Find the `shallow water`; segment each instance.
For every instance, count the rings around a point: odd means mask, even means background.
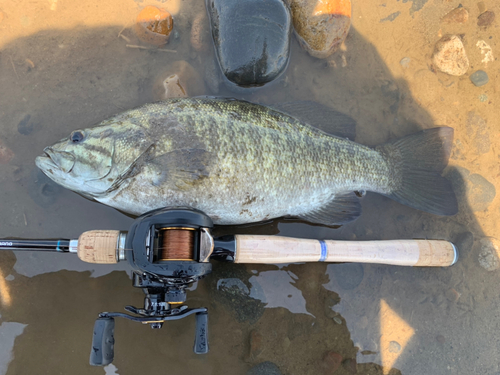
[[[439,217],[423,213],[369,192],[363,200],[362,218],[338,229],[284,221],[254,227],[218,230],[324,239],[359,239],[435,238],[455,241],[461,257],[454,267],[437,269],[351,264],[238,265],[214,263],[214,273],[198,283],[187,299],[191,307],[206,306],[210,312],[210,354],[200,357],[192,353],[194,319],[168,323],[158,331],[128,321],[116,320],[115,361],[105,368],[91,368],[88,361],[94,319],[100,311],[122,311],[124,305],[142,305],[143,291],[132,289],[127,265],[105,266],[84,264],[73,255],[0,252],[0,374],[133,374],[140,373],[243,374],[254,365],[268,360],[276,364],[283,374],[324,374],[323,356],[331,350],[357,362],[358,374],[499,374],[498,320],[500,313],[499,270],[488,271],[479,263],[482,237],[498,237],[500,202],[494,191],[499,189],[500,127],[497,116],[500,97],[500,68],[497,60],[486,63],[477,42],[483,40],[491,47],[493,56],[499,55],[499,20],[486,29],[477,27],[477,16],[484,7],[500,14],[500,5],[493,1],[461,1],[470,14],[466,24],[445,24],[439,19],[460,3],[454,0],[444,2],[421,0],[394,2],[359,0],[353,4],[352,27],[344,47],[328,60],[311,59],[293,39],[290,64],[280,80],[246,95],[232,93],[222,85],[209,42],[205,52],[195,52],[189,42],[189,29],[195,17],[204,10],[203,2],[177,0],[157,3],[174,13],[176,35],[166,47],[178,52],[143,50],[125,46],[139,44],[131,28],[136,15],[146,2],[53,0],[49,1],[2,0],[0,23],[0,140],[15,156],[0,160],[1,200],[0,237],[75,238],[83,231],[94,229],[127,229],[133,219],[56,186],[35,169],[34,159],[46,147],[76,129],[89,126],[113,114],[152,101],[155,78],[168,71],[175,61],[187,61],[197,72],[196,82],[206,82],[191,93],[237,97],[265,104],[297,100],[315,100],[352,116],[357,122],[357,142],[373,145],[422,129],[444,124],[455,129],[454,149],[446,175],[453,181],[461,209],[455,217]],[[471,66],[466,76],[454,77],[430,71],[430,57],[435,42],[446,33],[463,34]],[[479,68],[489,74],[489,84],[475,88],[467,76]],[[348,366],[344,363],[334,374],[349,374]],[[399,61],[410,58],[406,68]],[[121,32],[130,42],[118,36]]]

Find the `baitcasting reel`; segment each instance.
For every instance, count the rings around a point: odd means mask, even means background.
[[[181,319],[194,314],[196,319],[194,350],[195,354],[204,354],[208,352],[208,313],[206,308],[189,308],[184,303],[186,299],[186,287],[210,273],[212,269],[209,259],[214,249],[214,240],[209,232],[213,225],[212,220],[202,212],[190,209],[160,209],[146,214],[135,220],[128,233],[116,231],[92,231],[83,233],[78,240],[77,248],[78,256],[85,261],[95,263],[113,263],[127,259],[133,268],[133,286],[144,290],[145,296],[143,309],[127,305],[124,309],[133,314],[103,312],[95,322],[90,361],[91,365],[102,366],[112,362],[114,342],[114,318],[120,317],[150,325],[154,329],[160,329],[165,321]]]

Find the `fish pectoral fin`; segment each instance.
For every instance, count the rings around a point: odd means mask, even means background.
[[[337,194],[326,206],[299,216],[299,218],[313,223],[328,225],[341,225],[356,220],[361,214],[362,210],[360,200],[353,191],[348,193]]]
[[[152,182],[153,185],[160,185],[165,183],[170,184],[181,190],[185,190],[199,182],[201,180],[209,176],[209,166],[212,159],[213,161],[213,155],[209,152],[203,149],[194,149],[185,148],[172,151],[153,158],[151,163],[158,172],[157,176]]]

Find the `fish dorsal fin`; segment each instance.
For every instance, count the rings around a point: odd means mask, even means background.
[[[271,105],[270,107],[294,117],[301,122],[308,125],[314,129],[318,129],[328,134],[343,138],[347,138],[354,141],[356,133],[356,123],[354,119],[349,116],[329,107],[313,101],[293,101]]]
[[[275,121],[262,121],[257,124],[259,126],[284,131],[307,133],[314,136],[332,136],[354,140],[355,136],[355,120],[348,116],[328,107],[312,101],[297,101],[275,104],[270,106],[266,106],[228,97],[219,97],[202,96],[194,98],[203,101],[223,103],[227,105],[226,110],[233,111],[240,115],[253,111],[256,113],[261,112],[265,108],[271,116],[275,116]]]
[[[166,182],[179,190],[184,190],[192,186],[201,180],[209,176],[209,165],[213,157],[211,153],[203,149],[195,148],[184,148],[182,149],[177,149],[155,157],[150,161],[150,165],[156,175],[152,180],[152,184],[156,186],[161,185]]]
[[[333,225],[341,225],[356,220],[361,214],[362,209],[361,207],[360,200],[353,191],[348,193],[338,194],[325,206],[321,208],[299,216],[299,218],[310,222],[320,224],[332,226]]]

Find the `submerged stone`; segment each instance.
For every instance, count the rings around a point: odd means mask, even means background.
[[[471,81],[474,85],[479,87],[484,85],[488,83],[489,79],[489,78],[486,72],[482,70],[479,70],[470,75],[470,79]]]
[[[463,44],[460,38],[456,35],[446,35],[439,40],[436,44],[432,59],[435,66],[441,71],[450,75],[456,76],[460,76],[466,73],[469,67],[469,61]]]
[[[143,42],[161,47],[167,43],[173,27],[173,20],[171,14],[165,10],[152,6],[146,6],[138,15],[136,21],[135,30],[137,35]]]
[[[290,35],[292,26],[290,12],[282,0],[207,0],[207,8],[210,19],[211,29],[217,57],[222,71],[227,79],[238,86],[247,87],[261,86],[276,79],[285,69],[288,63],[290,51]]]
[[[292,14],[294,28],[300,44],[311,55],[318,58],[325,58],[329,56],[338,49],[347,36],[351,21],[351,4],[350,0],[326,0],[322,1],[312,0],[286,0],[290,6]]]

